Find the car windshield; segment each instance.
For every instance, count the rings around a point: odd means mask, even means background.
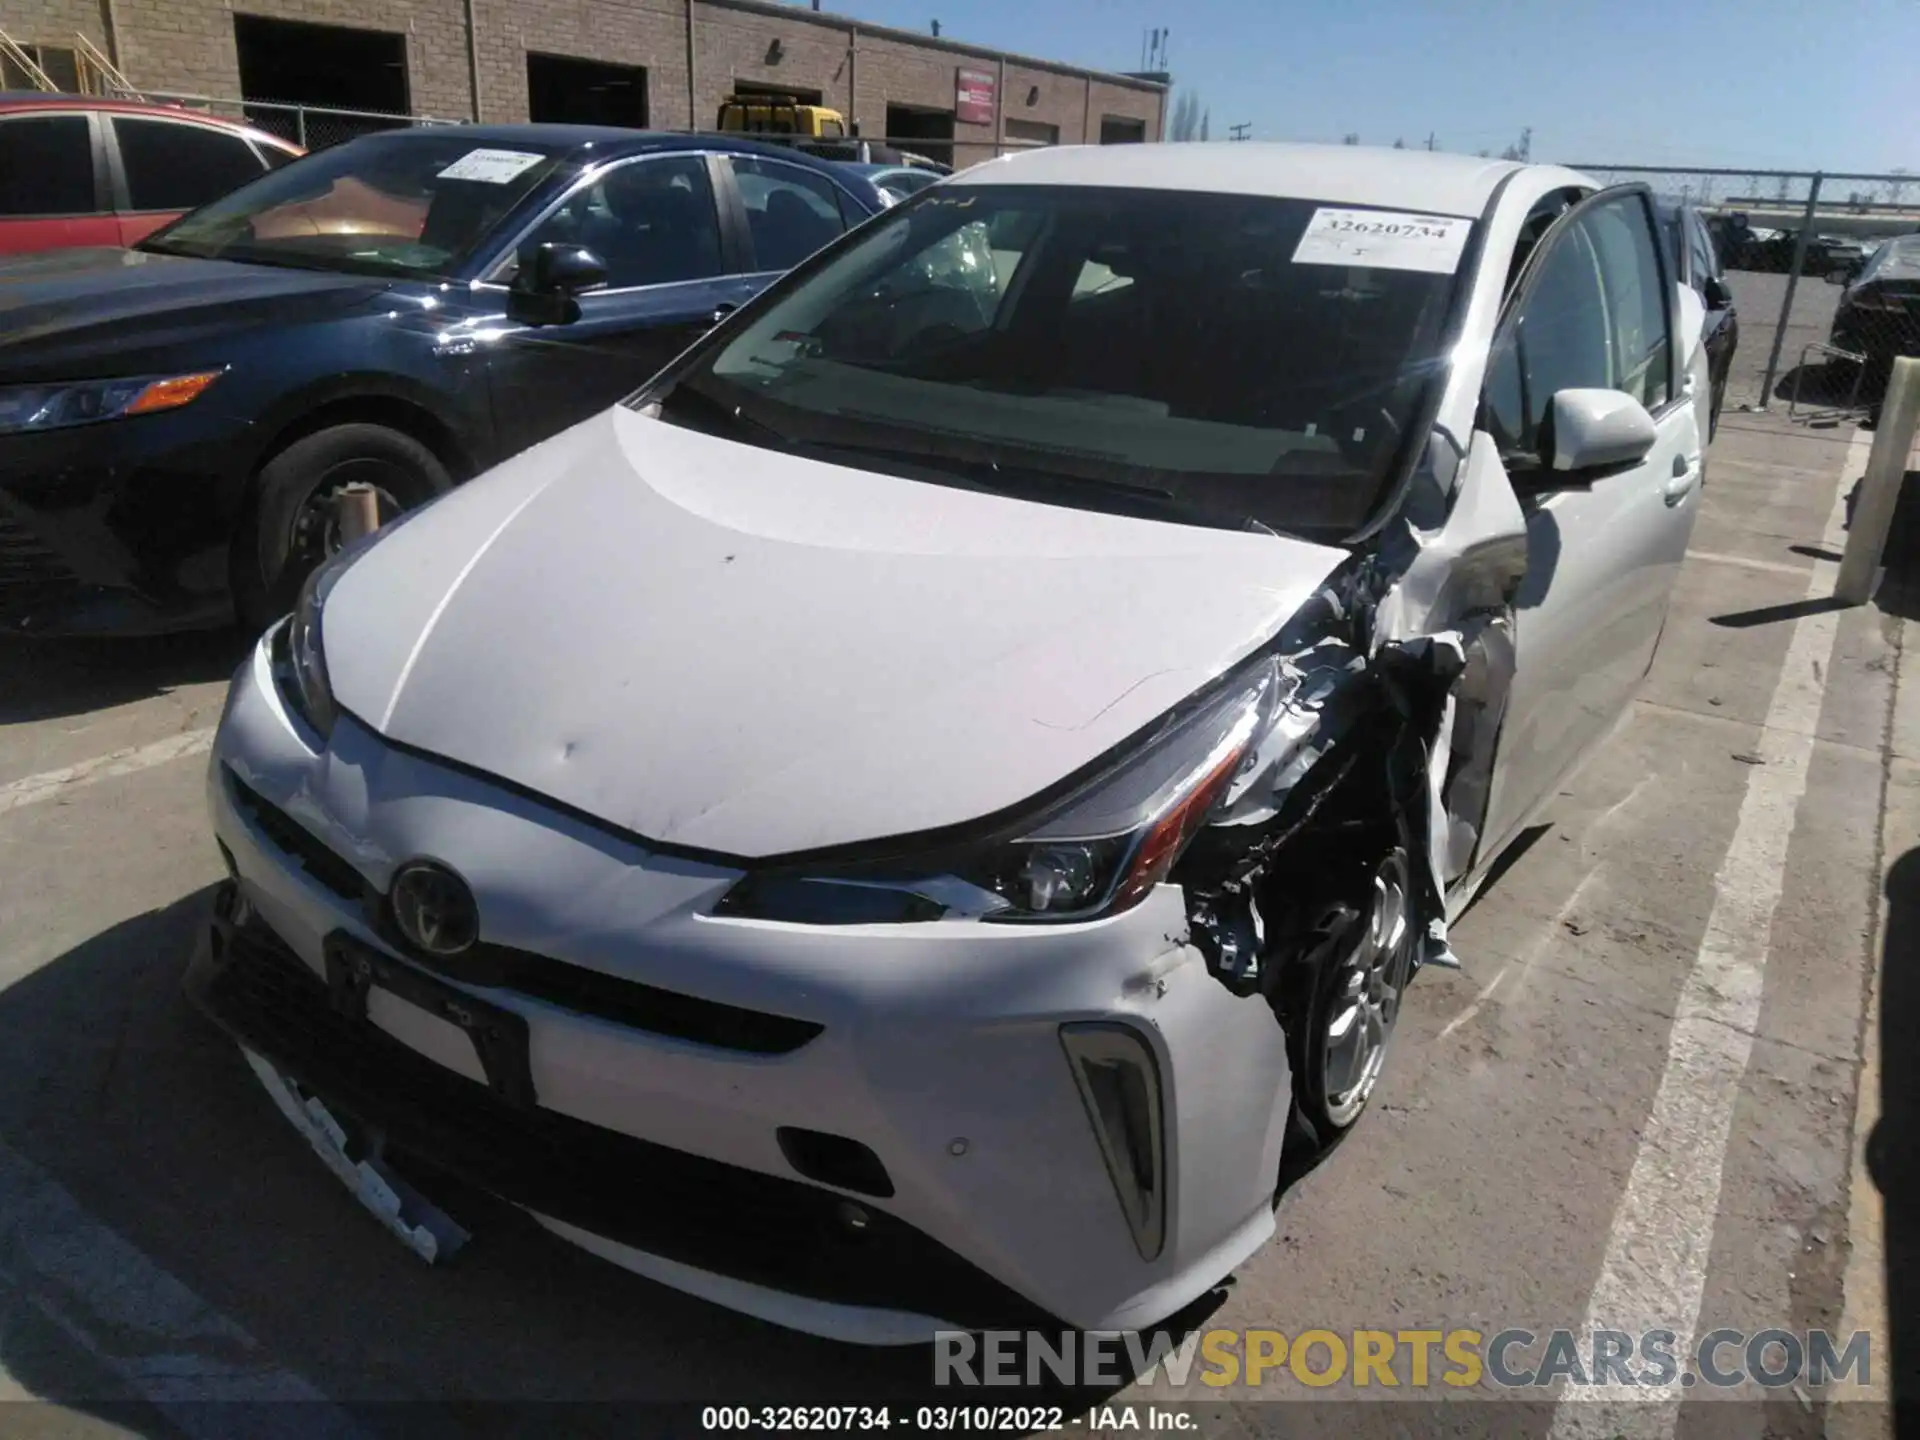
[[[301,159],[185,216],[146,241],[140,248],[168,254],[298,267],[437,277],[457,270],[502,220],[562,162],[554,148],[516,141],[481,145],[452,127],[442,131],[415,130],[367,136]]]
[[[1334,539],[1362,527],[1392,476],[1429,384],[1444,371],[1443,333],[1472,221],[1258,196],[1084,187],[945,185],[871,225],[811,273],[782,283],[742,331],[699,352],[665,391],[653,386],[633,402],[659,401],[661,418],[762,445],[922,479],[1001,491],[1057,503]]]

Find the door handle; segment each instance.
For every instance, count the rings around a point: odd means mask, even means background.
[[[1669,507],[1679,504],[1695,486],[1701,475],[1702,457],[1676,455],[1673,461],[1671,477],[1663,487],[1663,498]]]
[[[722,303],[715,307],[710,318],[710,324],[717,325],[738,308],[734,303]]]

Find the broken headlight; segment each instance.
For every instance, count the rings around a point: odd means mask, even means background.
[[[1277,660],[1266,656],[1197,702],[1176,712],[1147,740],[1031,823],[1003,837],[917,864],[909,862],[816,869],[802,874],[771,870],[749,874],[724,896],[715,913],[805,924],[899,923],[947,918],[973,918],[1003,922],[1069,922],[1100,918],[1129,909],[1159,885],[1242,773],[1276,715],[1283,677]]]

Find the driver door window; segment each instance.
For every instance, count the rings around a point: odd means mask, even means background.
[[[1492,350],[1483,402],[1483,421],[1507,456],[1537,457],[1552,396],[1564,388],[1620,389],[1653,410],[1665,404],[1670,394],[1668,321],[1659,261],[1643,201],[1631,194],[1595,208],[1551,239],[1519,310],[1506,320]]]
[[[705,156],[683,155],[639,161],[615,167],[595,182],[575,192],[521,243],[520,249],[551,243],[586,247],[601,259],[607,270],[606,292],[705,279],[723,273],[719,224]]]

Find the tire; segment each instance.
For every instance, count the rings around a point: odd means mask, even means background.
[[[1372,862],[1349,868],[1329,893],[1349,897],[1326,904],[1308,930],[1309,953],[1296,965],[1286,1007],[1296,1120],[1311,1129],[1321,1149],[1336,1143],[1363,1114],[1384,1063],[1413,965],[1418,938],[1412,867],[1406,845],[1395,844]]]
[[[297,439],[269,459],[256,475],[233,544],[232,580],[237,616],[250,632],[259,633],[292,608],[303,582],[320,561],[339,547],[325,499],[348,483],[360,480],[376,486],[382,522],[430,500],[452,488],[452,475],[428,447],[410,435],[383,425],[354,422],[329,426]]]

